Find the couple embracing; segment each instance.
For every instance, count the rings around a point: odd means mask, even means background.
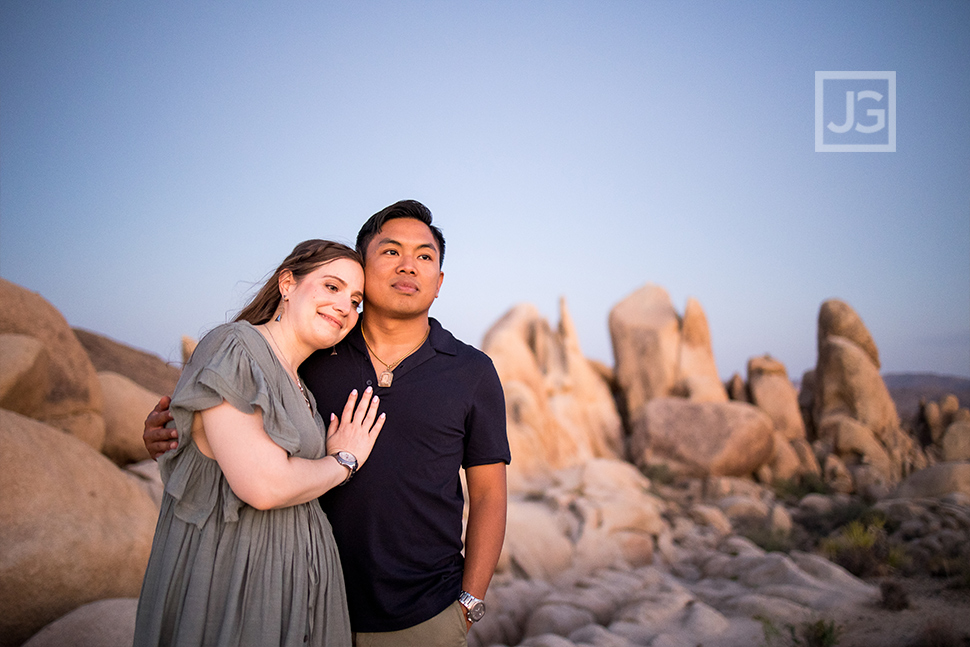
[[[172,399],[164,398],[145,422],[145,444],[159,462],[165,493],[137,613],[135,645],[314,645],[371,647],[464,645],[467,629],[485,613],[483,600],[503,545],[506,516],[506,465],[510,461],[502,386],[488,356],[456,339],[428,314],[443,281],[444,238],[424,204],[403,200],[375,214],[360,228],[355,249],[317,239],[299,244],[234,322],[216,328],[203,338],[184,370]],[[463,545],[461,468],[465,470],[469,509]]]

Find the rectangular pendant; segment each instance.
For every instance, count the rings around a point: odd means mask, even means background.
[[[390,387],[392,383],[393,379],[393,372],[389,371],[383,371],[379,377],[378,382],[378,386],[384,388]]]

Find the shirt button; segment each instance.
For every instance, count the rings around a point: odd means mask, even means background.
[[[371,380],[367,380],[366,383],[367,386],[372,386],[372,382]]]

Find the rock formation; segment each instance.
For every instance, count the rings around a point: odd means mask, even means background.
[[[482,348],[491,358],[501,379],[505,393],[510,446],[515,459],[510,467],[510,487],[517,489],[524,480],[540,478],[555,470],[581,464],[593,458],[620,458],[624,456],[622,426],[609,385],[602,375],[582,354],[573,324],[563,299],[560,303],[560,325],[555,333],[533,305],[517,305],[499,319],[485,335]]]
[[[808,390],[801,399],[811,410],[811,419],[814,425],[816,454],[825,465],[826,478],[838,480],[842,487],[866,492],[874,496],[884,496],[907,474],[926,465],[925,457],[911,438],[902,430],[895,406],[879,373],[878,352],[871,336],[859,317],[846,303],[830,299],[822,304],[818,319],[818,358],[816,368],[811,378],[803,382],[803,390]]]
[[[175,388],[181,372],[180,368],[164,361],[155,355],[147,352],[135,349],[95,333],[74,327],[73,331],[87,353],[97,372],[109,372],[125,377],[150,392],[165,395],[171,395]]]
[[[764,412],[749,404],[733,402],[720,403],[696,402],[678,398],[657,398],[640,407],[631,421],[630,454],[633,461],[648,474],[657,466],[664,465],[675,474],[696,477],[712,475],[749,475],[770,459],[774,450],[774,432],[771,420]]]
[[[970,559],[970,464],[966,457],[970,415],[953,396],[922,404],[918,434],[926,456],[902,429],[878,372],[879,352],[860,318],[844,302],[825,302],[819,314],[819,360],[796,395],[783,364],[768,356],[751,358],[746,381],[735,374],[726,388],[717,378],[706,317],[694,299],[678,317],[664,289],[649,284],[617,305],[610,314],[616,370],[585,359],[564,301],[556,331],[529,305],[516,306],[491,328],[483,344],[504,382],[512,456],[507,538],[488,597],[489,613],[469,634],[469,646],[760,645],[768,628],[871,611],[879,591],[822,556],[793,549],[805,533],[861,504],[860,494],[881,499],[873,509],[885,519],[883,537],[905,553],[908,567],[946,577]],[[130,644],[137,596],[154,528],[162,488],[156,463],[144,458],[140,435],[144,417],[177,376],[162,360],[85,331],[71,332],[63,318],[38,296],[0,280],[0,582],[0,645],[111,647]],[[786,495],[776,481],[813,472],[821,473],[831,494]]]
[[[6,395],[0,394],[0,406],[47,423],[72,434],[95,449],[100,451],[105,435],[100,387],[91,361],[61,314],[42,297],[0,278],[0,335],[15,335],[2,343],[4,358],[17,358],[13,365],[0,364],[0,383],[5,385]]]
[[[5,611],[0,618],[0,646],[16,646],[53,620],[83,604],[104,598],[138,597],[159,510],[139,483],[77,438],[39,422],[6,410],[0,410],[0,492],[4,492],[0,506],[0,606]]]
[[[798,406],[797,393],[789,378],[784,364],[768,355],[749,359],[747,367],[747,389],[750,394],[751,402],[767,413],[771,419],[775,430],[782,434],[789,441],[806,438],[805,425]]]
[[[681,324],[681,334],[676,381],[672,393],[699,402],[723,402],[727,400],[727,394],[719,377],[713,354],[711,336],[706,316],[699,302],[692,298],[688,298]]]
[[[631,418],[639,408],[651,399],[675,395],[698,401],[727,402],[727,394],[717,373],[706,316],[698,303],[690,298],[683,321],[674,309],[667,292],[659,286],[648,284],[625,298],[610,311],[609,326],[614,352],[616,381],[620,390],[625,413]]]
[[[900,483],[893,493],[893,498],[919,498],[942,497],[954,492],[961,493],[970,498],[970,462],[939,463],[914,473]]]
[[[126,377],[110,371],[97,373],[104,401],[105,438],[102,453],[118,464],[123,466],[150,458],[142,439],[144,418],[154,407],[160,398],[159,394],[150,392]]]
[[[74,647],[129,647],[133,644],[137,603],[137,599],[129,598],[115,598],[99,600],[80,607],[46,626],[25,643],[23,647],[63,647],[67,645]]]
[[[662,517],[665,507],[662,501],[649,492],[650,482],[629,463],[610,459],[591,459],[582,465],[553,472],[548,486],[542,489],[513,494],[510,498],[506,541],[498,570],[532,579],[552,579],[565,572],[588,573],[603,567],[631,568],[652,562],[655,541],[668,527]]]
[[[961,407],[958,398],[952,394],[947,394],[938,402],[920,402],[920,409],[916,422],[916,435],[925,447],[927,457],[931,462],[942,461],[959,461],[970,460],[970,409]]]
[[[789,378],[784,364],[768,355],[750,359],[747,366],[748,383],[745,391],[754,405],[766,412],[771,419],[775,432],[774,453],[770,461],[759,474],[762,481],[768,483],[776,479],[790,479],[803,474],[819,474],[820,468],[807,440],[805,423],[800,410],[797,393]]]

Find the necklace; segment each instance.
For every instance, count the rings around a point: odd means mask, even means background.
[[[385,388],[390,387],[393,381],[394,376],[393,372],[405,359],[411,355],[421,347],[427,339],[430,333],[430,325],[427,332],[419,343],[412,349],[396,361],[389,364],[378,357],[371,347],[366,338],[361,330],[362,338],[363,336],[367,348],[373,357],[380,363],[384,365],[386,370],[382,372],[378,378],[378,386]]]
[[[280,356],[285,362],[284,366],[290,374],[304,399],[308,407],[312,411],[312,406],[309,398],[298,377],[292,377],[297,373],[292,368],[292,366],[286,366],[291,364],[278,344],[270,326],[265,327],[269,334],[273,345],[279,353]]]

